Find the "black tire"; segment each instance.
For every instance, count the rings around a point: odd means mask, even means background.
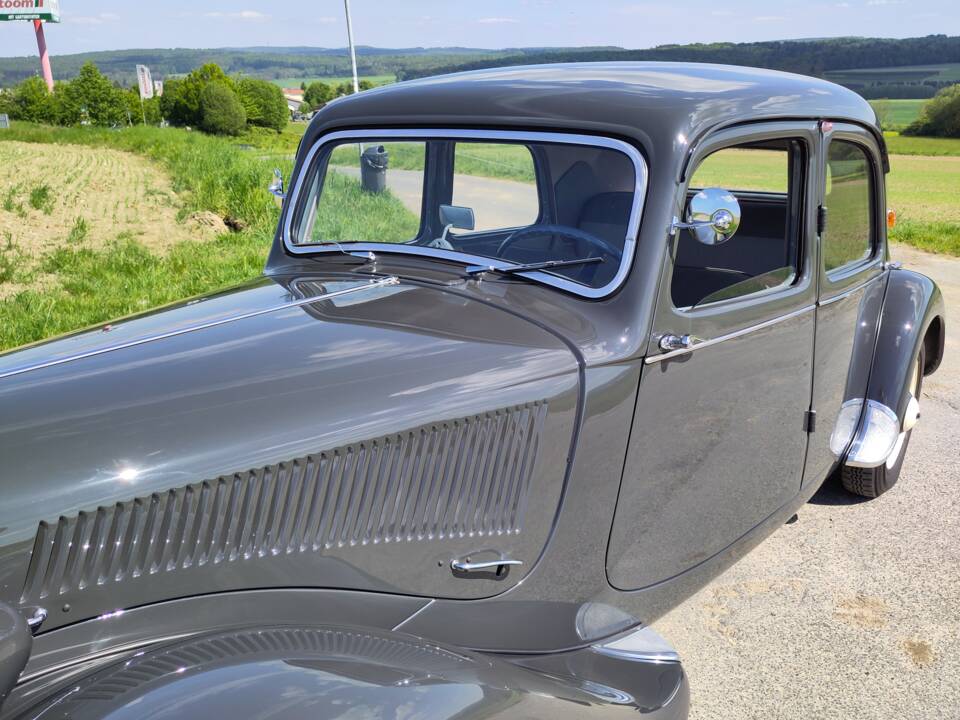
[[[875,498],[889,490],[897,483],[908,447],[912,430],[906,433],[895,462],[891,465],[885,463],[875,468],[866,468],[843,465],[841,472],[841,481],[843,486],[847,491],[856,495],[868,498]],[[912,392],[919,401],[922,386],[925,357],[924,349],[921,345],[920,351],[915,361],[917,368],[915,387]]]

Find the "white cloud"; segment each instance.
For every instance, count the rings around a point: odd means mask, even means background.
[[[481,24],[510,24],[519,23],[518,19],[510,17],[487,17],[478,19],[477,22]]]
[[[204,17],[211,18],[234,19],[249,21],[260,21],[269,19],[270,16],[255,10],[243,10],[236,12],[210,12],[204,13]]]
[[[120,16],[114,13],[105,12],[94,15],[85,16],[81,15],[73,16],[64,16],[64,20],[68,23],[80,25],[101,25],[107,22],[113,22],[119,20]]]

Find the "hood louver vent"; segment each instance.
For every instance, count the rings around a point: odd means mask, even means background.
[[[408,432],[354,444],[246,472],[197,483],[39,524],[21,600],[24,604],[142,576],[174,572],[197,566],[231,563],[283,554],[318,553],[372,544],[414,542],[449,538],[512,534],[521,531],[525,504],[548,404],[537,402],[456,420],[435,423]]]

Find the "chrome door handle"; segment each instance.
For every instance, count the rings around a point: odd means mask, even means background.
[[[503,566],[518,566],[524,563],[520,560],[505,558],[495,560],[470,562],[469,559],[453,559],[450,563],[452,570],[459,572],[468,572],[495,568],[499,568]]]
[[[668,351],[690,349],[694,348],[698,339],[688,334],[681,335],[665,334],[660,339],[658,344],[661,350]]]

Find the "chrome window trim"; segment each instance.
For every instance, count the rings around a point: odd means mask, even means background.
[[[753,333],[799,316],[817,308],[816,304],[811,304],[788,313],[748,327],[707,340],[697,340],[693,346],[686,348],[681,348],[650,356],[644,357],[644,363],[648,365],[695,352],[701,349],[709,347]]]
[[[342,252],[337,245],[294,244],[292,230],[293,216],[309,170],[318,152],[326,146],[342,140],[361,139],[395,140],[410,139],[443,139],[485,141],[501,141],[525,143],[536,142],[600,147],[621,152],[633,162],[635,173],[634,195],[620,265],[613,279],[602,287],[592,288],[559,276],[540,271],[516,273],[547,285],[590,299],[604,298],[621,286],[629,272],[633,262],[648,180],[647,164],[638,149],[624,141],[606,137],[564,133],[498,130],[434,129],[421,128],[417,129],[372,129],[335,131],[321,136],[306,153],[285,207],[281,234],[285,250],[294,255],[306,255]],[[351,251],[400,253],[453,261],[469,265],[481,264],[496,269],[506,269],[517,263],[461,252],[391,243],[350,242],[342,245]]]
[[[878,272],[877,274],[865,280],[842,292],[822,300],[818,301],[818,306],[822,307],[827,306],[844,299],[862,289],[883,276],[883,272]]]
[[[309,297],[292,300],[278,305],[228,316],[207,322],[190,325],[170,331],[148,335],[134,339],[60,357],[16,367],[9,370],[0,372],[0,380],[32,371],[56,366],[140,345],[222,325],[316,302],[368,289],[398,284],[400,279],[392,275],[343,289]]]

